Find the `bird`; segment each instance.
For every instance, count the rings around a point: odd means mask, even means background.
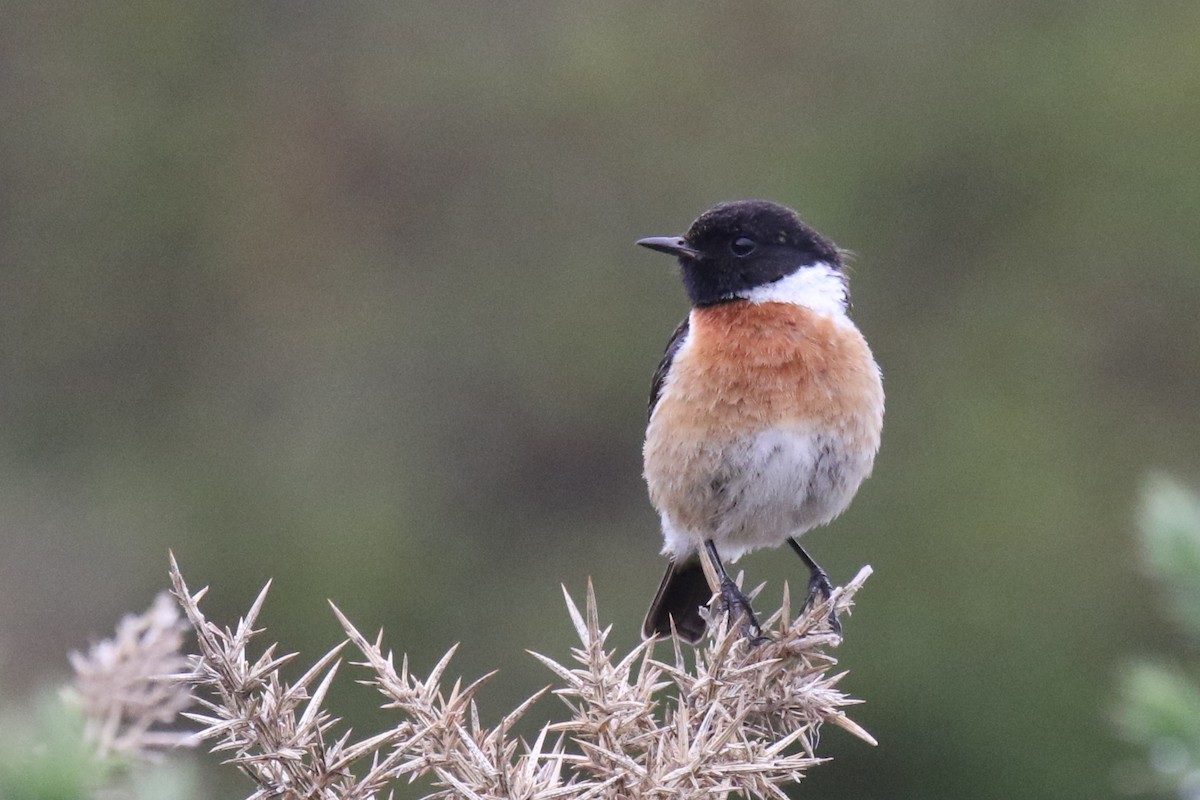
[[[758,642],[764,638],[753,607],[724,567],[752,550],[789,545],[809,569],[807,604],[832,596],[830,578],[796,540],[808,530],[827,524],[844,511],[871,470],[881,442],[884,402],[881,372],[866,341],[849,316],[849,290],[842,251],[789,208],[763,199],[719,203],[701,214],[682,236],[658,236],[637,240],[638,245],[676,257],[691,309],[671,336],[651,382],[642,465],[650,499],[660,518],[668,567],[642,626],[645,640],[676,635],[692,644],[703,639],[709,621],[702,609],[716,595],[728,616],[740,613],[742,635]],[[829,623],[834,632],[842,632],[835,611],[830,610]]]

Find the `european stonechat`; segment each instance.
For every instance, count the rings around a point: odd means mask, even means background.
[[[870,470],[880,443],[884,404],[880,371],[865,340],[848,315],[849,295],[841,251],[790,209],[769,201],[748,200],[720,204],[703,213],[683,236],[645,238],[636,244],[677,257],[692,309],[672,335],[653,378],[644,450],[644,473],[652,503],[660,516],[669,566],[643,625],[643,637],[670,636],[673,626],[681,638],[694,643],[703,637],[707,623],[700,609],[718,592],[727,612],[741,611],[745,634],[756,639],[762,633],[748,600],[726,573],[724,565],[751,550],[788,543],[810,570],[808,603],[833,591],[827,575],[796,541],[801,533],[828,523],[845,510]],[[831,610],[830,626],[840,632],[839,622]]]

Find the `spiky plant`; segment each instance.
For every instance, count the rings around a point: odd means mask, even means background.
[[[84,735],[100,757],[153,758],[174,747],[195,745],[196,741],[190,732],[176,729],[180,713],[191,705],[192,699],[186,687],[168,677],[187,668],[188,662],[182,650],[189,627],[170,595],[164,592],[158,595],[149,609],[141,615],[128,615],[120,621],[113,637],[95,643],[85,652],[74,652],[68,655],[76,677],[68,698],[79,705],[85,724]]]
[[[556,676],[558,684],[534,694],[492,727],[482,724],[474,699],[491,674],[466,685],[445,678],[455,648],[451,648],[423,680],[382,646],[382,633],[369,640],[335,607],[334,612],[348,636],[291,683],[281,677],[280,668],[294,657],[269,644],[255,657],[250,653],[267,586],[234,628],[223,628],[206,619],[198,604],[206,591],[191,592],[172,558],[171,575],[175,593],[197,636],[197,653],[190,657],[190,670],[180,675],[205,711],[188,715],[204,727],[197,733],[256,784],[250,798],[367,800],[384,796],[398,782],[424,778],[434,787],[428,798],[563,800],[678,797],[785,797],[781,785],[801,780],[807,770],[823,761],[815,752],[820,727],[831,722],[873,745],[875,740],[842,712],[852,701],[836,687],[844,674],[829,674],[836,661],[827,651],[841,640],[828,627],[830,605],[845,614],[871,569],[865,568],[827,601],[793,615],[785,586],[783,606],[763,626],[770,641],[752,645],[720,617],[690,666],[677,641],[668,660],[656,659],[653,643],[644,643],[619,658],[605,646],[610,628],[602,628],[591,584],[583,613],[565,591],[567,608],[580,641],[570,665],[533,653]],[[348,643],[362,656],[356,663],[399,720],[390,729],[357,741],[323,705]],[[512,726],[549,690],[565,701],[569,719],[544,725],[532,742],[513,736]]]

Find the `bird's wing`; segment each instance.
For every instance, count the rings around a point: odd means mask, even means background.
[[[685,316],[681,322],[674,331],[667,345],[664,353],[653,375],[648,406],[648,417],[652,415],[660,396],[661,391],[672,362],[684,339],[689,329],[689,316]]]

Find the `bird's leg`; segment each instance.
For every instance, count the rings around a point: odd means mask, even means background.
[[[814,604],[818,595],[828,601],[831,597],[833,588],[826,572],[811,557],[794,538],[789,538],[787,542],[810,570],[806,608]],[[831,629],[840,636],[842,632],[841,624],[837,617],[835,608],[831,606],[828,618]]]
[[[719,591],[725,613],[732,618],[736,609],[744,621],[741,626],[741,634],[755,645],[768,640],[762,634],[761,627],[754,613],[749,599],[729,576],[725,569],[712,540],[706,540],[705,549],[719,579]]]

